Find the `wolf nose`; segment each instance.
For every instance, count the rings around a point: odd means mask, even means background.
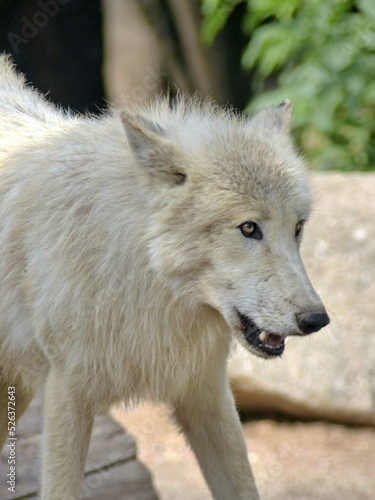
[[[299,328],[304,334],[308,334],[319,331],[320,329],[324,327],[330,323],[329,317],[325,311],[323,312],[305,312],[296,314],[296,317]]]

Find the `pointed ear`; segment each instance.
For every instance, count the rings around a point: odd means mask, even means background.
[[[146,170],[150,175],[155,176],[172,184],[180,184],[184,182],[186,178],[186,174],[173,163],[175,149],[165,130],[159,124],[141,116],[125,112],[121,112],[121,118],[123,123],[130,148],[138,164]]]
[[[267,108],[257,113],[250,121],[251,127],[257,128],[261,128],[276,132],[280,132],[285,134],[289,133],[291,124],[292,112],[292,105],[289,99],[284,99],[278,106],[274,107]]]
[[[161,147],[166,145],[165,133],[161,127],[157,124],[152,122],[141,116],[131,114],[126,112],[122,112],[121,117],[130,147],[134,155],[140,159],[147,160],[153,152]]]

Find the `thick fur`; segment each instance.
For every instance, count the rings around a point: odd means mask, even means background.
[[[7,436],[5,407],[7,386],[15,386],[19,417],[37,389],[46,379],[42,495],[43,500],[79,500],[85,459],[94,415],[121,401],[133,403],[145,398],[169,404],[192,446],[215,500],[254,500],[258,497],[226,373],[226,360],[234,337],[256,354],[260,353],[246,341],[237,311],[249,316],[260,328],[283,335],[300,334],[295,316],[301,311],[322,310],[322,304],[310,284],[301,263],[294,229],[298,221],[307,219],[310,208],[310,196],[303,162],[295,151],[288,132],[291,110],[289,103],[263,111],[250,120],[197,99],[178,99],[171,105],[163,98],[149,105],[112,112],[101,118],[72,116],[57,109],[24,82],[4,55],[0,60],[0,412],[2,442]],[[263,233],[263,240],[245,238],[238,226],[249,220],[257,222]]]

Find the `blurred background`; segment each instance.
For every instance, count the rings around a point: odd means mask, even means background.
[[[292,100],[294,107],[294,133],[312,168],[322,170],[373,170],[375,163],[375,128],[374,119],[375,85],[375,2],[371,0],[200,0],[0,0],[0,51],[10,52],[20,68],[32,83],[57,103],[78,111],[100,112],[106,101],[119,102],[124,98],[139,99],[167,90],[173,95],[177,89],[211,96],[220,103],[251,112],[263,106],[279,102],[286,96]]]
[[[306,231],[302,252],[311,278],[331,315],[331,325],[323,332],[302,341],[292,340],[283,359],[267,364],[238,350],[229,364],[231,379],[242,417],[251,462],[264,500],[373,500],[375,488],[375,230],[375,141],[375,0],[0,0],[0,50],[9,53],[30,82],[58,105],[82,113],[102,113],[110,103],[148,99],[160,92],[196,92],[249,113],[288,97],[294,105],[293,133],[313,172],[312,178],[317,207]],[[137,437],[140,458],[153,473],[155,486],[162,500],[202,500],[211,498],[189,449],[170,422],[167,408],[147,406],[131,411],[113,410],[113,417]]]

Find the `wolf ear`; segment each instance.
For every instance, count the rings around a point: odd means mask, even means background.
[[[282,133],[287,134],[290,130],[292,114],[292,105],[289,99],[284,99],[278,106],[274,107],[267,108],[257,113],[250,121],[250,126],[256,128],[260,128]]]
[[[142,116],[131,114],[126,112],[122,112],[121,117],[123,123],[130,148],[138,164],[146,170],[151,176],[159,178],[171,184],[182,184],[186,178],[186,174],[173,163],[174,153],[175,149],[165,130],[158,124]]]
[[[154,151],[160,147],[165,140],[165,134],[162,128],[156,124],[139,115],[133,115],[122,111],[121,117],[125,130],[130,147],[135,156],[140,159],[148,160]]]

